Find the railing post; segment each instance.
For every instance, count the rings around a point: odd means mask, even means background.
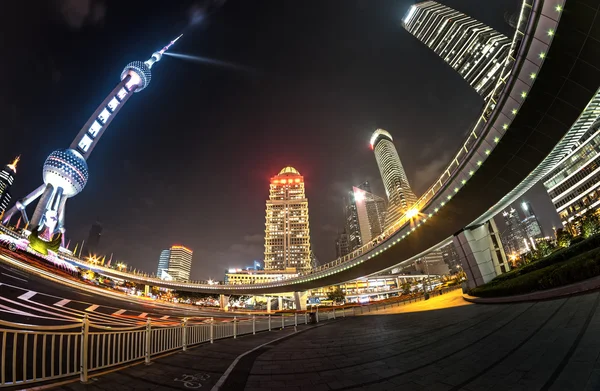
[[[80,364],[80,381],[85,384],[88,380],[88,354],[89,332],[89,322],[88,315],[85,313],[82,321],[81,334]],[[14,362],[13,365],[17,365]],[[4,368],[1,369],[4,370]]]
[[[298,323],[298,317],[297,315],[299,314],[295,313],[294,316],[294,326],[297,327]]]
[[[336,319],[335,312],[335,307],[333,310],[333,319],[335,320]]]
[[[319,323],[319,308],[317,305],[316,312],[316,323]]]
[[[147,318],[146,327],[145,334],[146,332],[145,338],[146,336],[145,345],[145,364],[148,365],[150,364],[151,348],[151,323],[150,318]]]
[[[237,337],[237,318],[238,317],[234,316],[233,323],[233,338],[236,339]]]
[[[187,318],[183,318],[182,325],[182,347],[183,351],[186,351],[187,349]]]
[[[346,316],[346,308],[343,308],[342,311],[342,317],[345,318]]]
[[[212,344],[214,341],[214,319],[212,316],[210,319],[210,343]]]
[[[252,317],[252,332],[254,336],[256,333],[256,318],[254,314]]]
[[[269,313],[268,318],[268,331],[271,331],[271,316]]]
[[[285,319],[283,314],[281,314],[281,328],[284,329],[285,327]]]

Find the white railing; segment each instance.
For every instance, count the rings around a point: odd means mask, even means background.
[[[91,373],[97,373],[104,369],[123,365],[127,363],[144,361],[149,364],[152,357],[178,350],[187,350],[188,346],[204,343],[211,343],[215,340],[253,334],[261,332],[307,324],[311,321],[319,322],[357,315],[425,299],[421,296],[354,307],[317,309],[312,315],[306,311],[283,315],[253,316],[248,319],[240,320],[236,317],[228,322],[215,322],[212,318],[208,323],[198,324],[190,324],[184,319],[181,324],[174,326],[165,326],[153,325],[149,319],[145,325],[133,327],[107,327],[90,323],[86,314],[81,322],[58,326],[38,326],[0,321],[0,388],[28,385],[34,383],[79,376],[81,382],[87,382]],[[448,291],[458,287],[444,289]]]

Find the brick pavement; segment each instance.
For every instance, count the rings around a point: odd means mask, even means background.
[[[235,390],[284,390],[288,391],[351,390],[462,390],[467,391],[496,390],[598,390],[600,386],[600,315],[600,292],[550,301],[514,304],[449,306],[462,294],[457,291],[428,301],[429,311],[423,311],[421,302],[378,313],[326,322],[294,334],[292,329],[221,341],[156,360],[152,366],[140,365],[102,376],[88,386],[74,383],[62,387],[61,390],[210,389],[238,355],[271,340],[284,336],[289,337],[258,349],[242,358],[220,389],[224,391]],[[421,305],[415,312],[407,311],[411,305]]]

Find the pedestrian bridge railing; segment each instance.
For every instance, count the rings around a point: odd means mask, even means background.
[[[145,325],[130,327],[111,327],[94,324],[85,315],[81,322],[62,325],[43,326],[14,323],[0,320],[0,388],[19,387],[41,382],[51,382],[59,379],[79,377],[82,382],[87,382],[91,374],[97,374],[107,369],[135,362],[151,363],[151,358],[177,351],[186,351],[189,346],[205,343],[212,343],[216,340],[253,334],[305,324],[354,316],[426,299],[422,295],[395,298],[366,305],[357,305],[341,307],[320,308],[310,311],[271,315],[255,315],[242,320],[235,317],[231,321],[217,322],[211,318],[203,323],[193,323],[185,319],[179,324],[167,326],[152,323],[149,318]],[[433,295],[441,294],[458,287],[452,287],[437,291]]]

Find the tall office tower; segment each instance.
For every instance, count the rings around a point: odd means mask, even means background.
[[[503,235],[503,243],[509,254],[521,254],[529,249],[528,238],[521,222],[521,220],[517,210],[511,207],[507,212],[506,210],[502,213],[505,222],[506,228]]]
[[[343,232],[339,233],[337,238],[336,239],[336,258],[339,258],[344,256],[351,252],[350,250],[349,243],[349,235],[348,233],[345,229]]]
[[[350,252],[360,248],[363,244],[361,237],[360,228],[358,218],[358,214],[355,201],[354,203],[354,193],[351,191],[349,191],[347,197],[344,198],[344,207],[345,225],[345,229],[348,235],[348,251]]]
[[[574,218],[590,210],[597,211],[600,207],[600,116],[582,137],[576,147],[566,156],[562,160],[554,170],[547,175],[543,182],[546,189],[561,219],[563,227],[572,222]]]
[[[501,73],[503,64],[509,53],[511,42],[509,38],[477,20],[453,9],[433,1],[425,1],[411,6],[403,21],[404,28],[437,54],[456,71],[487,101],[490,96]]]
[[[439,250],[435,250],[418,259],[417,261],[420,266],[419,270],[424,274],[443,275],[450,274],[450,270],[449,266],[445,263],[443,257],[443,253]]]
[[[535,239],[543,237],[543,232],[540,224],[535,214],[531,205],[529,201],[525,201],[521,203],[521,207],[524,213],[525,217],[522,221],[522,225],[527,237]]]
[[[297,271],[295,272],[310,270],[311,256],[308,201],[305,195],[305,188],[304,179],[294,167],[285,167],[275,176],[270,179],[270,198],[266,202],[265,247],[264,263],[266,271],[280,270]]]
[[[454,243],[451,243],[439,249],[441,250],[443,262],[448,266],[451,272],[455,272],[459,271],[460,261],[459,256]]]
[[[171,277],[168,273],[169,267],[169,262],[170,256],[171,254],[169,249],[166,249],[161,251],[158,264],[157,273],[157,277],[161,279],[171,279]]]
[[[3,218],[3,224],[7,224],[15,213],[19,212],[26,223],[30,223],[33,238],[42,238],[44,242],[50,242],[55,234],[60,235],[60,241],[64,243],[65,221],[65,209],[66,201],[79,193],[84,189],[89,177],[87,160],[107,128],[131,96],[143,90],[149,85],[151,78],[151,67],[161,59],[163,55],[181,36],[180,36],[158,51],[153,53],[150,59],[144,62],[134,61],[126,65],[121,74],[121,80],[113,90],[105,99],[84,125],[68,149],[58,149],[51,153],[47,158],[43,166],[42,175],[43,183],[7,211]],[[26,211],[26,207],[38,198],[38,202],[30,221]]]
[[[14,182],[14,178],[16,174],[16,167],[21,157],[16,157],[12,163],[6,165],[0,172],[0,217],[7,208],[11,198],[10,189]]]
[[[392,136],[386,131],[382,129],[377,129],[371,137],[370,144],[375,156],[383,182],[388,200],[387,212],[385,218],[385,225],[384,229],[395,223],[400,217],[416,203],[417,199],[410,186],[405,172],[396,149],[394,145]]]
[[[363,244],[368,242],[382,233],[384,229],[386,211],[385,200],[369,192],[357,187],[353,187],[354,201],[356,208],[360,230],[361,240]]]
[[[89,233],[87,242],[86,242],[88,250],[91,254],[97,254],[98,250],[99,243],[103,228],[100,222],[97,220],[91,227]]]
[[[173,280],[184,282],[189,281],[191,269],[193,254],[192,250],[180,245],[174,245],[169,249],[168,272],[169,276],[171,276]]]

